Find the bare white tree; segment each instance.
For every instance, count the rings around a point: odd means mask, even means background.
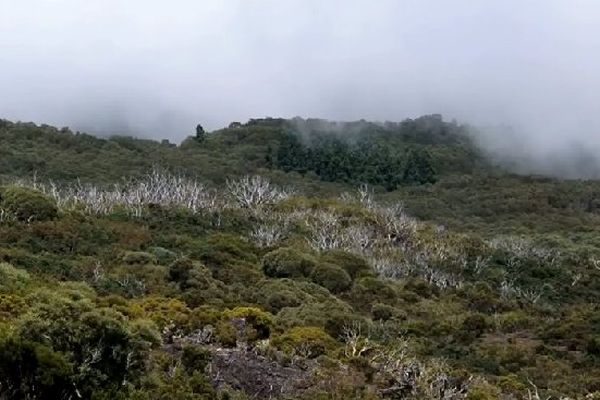
[[[287,234],[289,227],[289,219],[281,214],[273,214],[256,224],[252,229],[250,236],[259,246],[271,246],[281,241]]]
[[[374,197],[373,189],[366,184],[362,184],[353,192],[344,192],[339,196],[340,200],[346,203],[360,203],[368,209],[373,209],[376,205]]]
[[[80,209],[87,213],[97,215],[105,215],[112,212],[118,208],[122,208],[130,215],[134,217],[141,217],[149,204],[153,204],[168,207],[179,207],[187,209],[195,213],[200,211],[216,209],[220,206],[215,192],[206,188],[203,184],[191,179],[171,174],[163,170],[155,168],[148,174],[138,179],[126,181],[122,184],[116,184],[109,188],[105,189],[92,185],[84,185],[79,182],[73,185],[61,187],[52,182],[44,187],[44,191],[54,197],[60,209]]]
[[[354,358],[363,356],[369,351],[374,349],[375,345],[367,335],[363,335],[360,324],[354,323],[353,324],[344,326],[342,332],[342,339],[345,344],[344,352],[346,356]]]
[[[243,208],[247,208],[252,209],[262,205],[267,205],[272,204],[289,197],[293,193],[282,189],[270,183],[268,179],[258,176],[245,176],[241,178],[227,180],[226,184],[227,190],[229,195],[237,205]]]
[[[377,244],[377,239],[373,227],[362,223],[350,225],[340,233],[342,236],[342,241],[344,242],[344,246],[347,250],[362,254],[372,249]]]
[[[328,211],[318,211],[313,213],[305,220],[305,224],[308,226],[310,233],[307,239],[310,246],[317,250],[325,250],[339,248],[343,246],[343,239],[341,232],[340,217]]]
[[[385,207],[378,207],[376,210],[377,222],[379,226],[383,228],[383,234],[387,241],[394,244],[404,244],[410,240],[414,235],[418,225],[415,219],[409,216],[405,211],[402,203],[398,203]]]

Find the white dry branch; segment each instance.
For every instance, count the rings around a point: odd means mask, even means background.
[[[372,249],[376,245],[377,241],[376,235],[373,227],[362,223],[360,224],[355,224],[351,225],[342,231],[341,233],[344,246],[347,250],[361,254],[364,254]]]
[[[187,209],[195,213],[204,210],[211,210],[219,207],[218,198],[215,192],[195,180],[172,174],[160,169],[156,168],[149,173],[138,179],[127,181],[122,184],[116,184],[108,188],[103,188],[93,185],[77,184],[61,187],[53,183],[45,187],[45,191],[56,199],[59,209],[81,209],[87,213],[97,215],[106,215],[121,207],[130,215],[136,217],[141,217],[148,206],[152,204],[167,207],[179,207]]]
[[[342,202],[349,203],[359,203],[368,209],[373,209],[376,205],[374,198],[374,194],[373,189],[366,184],[362,184],[353,192],[344,192],[338,197]]]
[[[291,196],[293,192],[283,189],[271,184],[269,180],[263,177],[257,175],[255,176],[247,176],[237,179],[229,179],[226,183],[227,190],[229,195],[237,206],[244,208],[253,209],[263,205],[270,205],[287,198]]]
[[[305,219],[305,223],[310,231],[307,240],[310,246],[317,250],[326,250],[340,248],[343,244],[343,239],[341,232],[340,217],[331,212],[321,210],[311,214]]]
[[[12,221],[16,220],[16,218],[14,214],[8,211],[1,208],[0,209],[0,223]]]
[[[541,264],[546,264],[552,266],[558,262],[561,254],[557,250],[544,247],[538,246],[525,239],[513,236],[494,238],[487,243],[492,249],[501,250],[507,252],[509,256],[507,267],[516,272],[521,266],[524,260],[535,260]]]
[[[272,214],[265,218],[261,218],[261,220],[254,225],[250,233],[250,237],[254,240],[255,243],[262,247],[272,246],[278,243],[287,235],[289,227],[290,219],[281,214]]]
[[[386,207],[377,207],[376,209],[377,224],[383,228],[383,235],[387,241],[395,245],[407,245],[413,237],[417,228],[417,221],[406,213],[402,203],[396,203]]]

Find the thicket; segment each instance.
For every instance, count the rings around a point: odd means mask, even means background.
[[[435,184],[403,186],[389,194],[384,188],[328,183],[317,177],[262,169],[266,176],[236,176],[237,161],[250,159],[249,170],[263,168],[270,144],[272,152],[292,125],[287,120],[254,120],[176,147],[128,139],[103,140],[48,128],[3,124],[0,131],[14,146],[0,149],[15,161],[28,142],[33,152],[60,147],[65,154],[87,154],[83,141],[109,154],[108,163],[122,156],[131,178],[111,181],[112,167],[107,166],[108,179],[92,183],[97,170],[84,164],[62,174],[88,176],[80,182],[36,177],[9,160],[0,171],[8,177],[0,192],[0,398],[70,399],[241,399],[250,398],[321,399],[595,399],[600,392],[600,313],[597,306],[600,281],[597,183],[509,175],[467,175],[469,162],[453,164],[442,148],[466,148],[460,135],[432,117],[405,125],[389,125],[386,132],[414,129],[402,139],[407,148],[427,147],[440,177]],[[148,148],[159,148],[173,172],[135,167],[132,154],[147,154]],[[220,173],[206,171],[196,180],[190,177],[207,160],[226,145],[232,147]],[[333,131],[341,127],[317,121],[294,121],[295,130]],[[176,153],[191,154],[190,169],[177,173]],[[360,122],[340,129],[359,133],[376,125]],[[49,174],[65,166],[46,159]],[[248,154],[259,148],[256,159]]]

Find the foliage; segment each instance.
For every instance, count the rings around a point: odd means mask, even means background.
[[[268,276],[278,278],[296,278],[310,275],[317,264],[309,255],[304,254],[293,248],[280,248],[278,249],[266,254],[263,258],[262,265],[264,273]]]
[[[0,398],[69,399],[147,399],[342,398],[471,399],[592,398],[600,389],[600,322],[597,304],[600,291],[600,182],[574,181],[513,174],[492,166],[474,146],[466,129],[434,115],[396,123],[335,123],[319,120],[259,119],[186,140],[179,145],[122,137],[102,139],[45,126],[1,121],[0,134],[0,176],[7,183],[0,191],[0,302]]]
[[[312,358],[319,356],[333,349],[336,345],[336,341],[322,329],[317,327],[295,327],[285,332],[273,340],[273,345],[289,353],[301,355],[305,357]]]
[[[352,283],[350,275],[343,269],[333,264],[325,263],[320,263],[311,271],[310,277],[312,281],[328,289],[333,293],[339,293],[349,289]]]
[[[55,200],[48,196],[34,189],[28,187],[14,186],[0,187],[0,208],[14,215],[18,220],[28,222],[34,220],[42,221],[56,218],[58,212]]]

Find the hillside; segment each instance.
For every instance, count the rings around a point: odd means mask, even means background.
[[[187,138],[180,144],[123,137],[102,138],[34,124],[0,121],[0,399],[269,399],[600,399],[600,183],[513,174],[494,164],[475,144],[467,128],[433,115],[396,123],[375,124],[364,121],[338,123],[320,120],[259,119]]]

